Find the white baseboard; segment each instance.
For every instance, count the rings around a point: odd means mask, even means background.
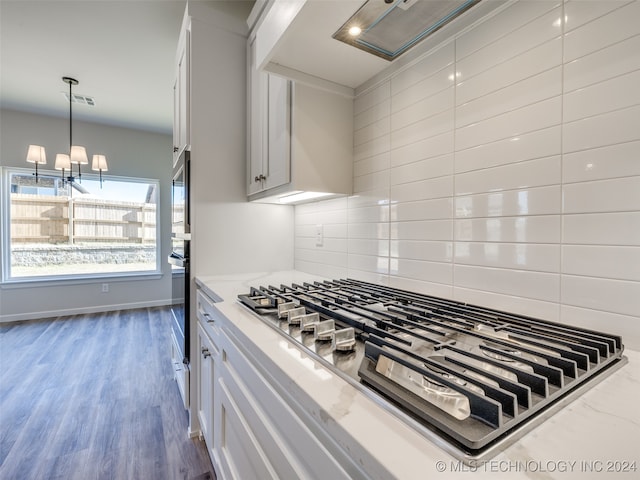
[[[0,323],[4,323],[20,321],[42,319],[62,316],[66,316],[82,314],[107,312],[121,310],[127,310],[150,307],[167,306],[171,304],[171,300],[160,300],[145,302],[136,302],[121,304],[105,305],[97,306],[55,310],[36,312],[29,312],[17,314],[4,315],[0,315]]]

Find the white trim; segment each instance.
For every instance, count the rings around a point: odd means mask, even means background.
[[[332,93],[335,93],[351,99],[355,98],[355,90],[352,88],[299,71],[282,65],[269,62],[264,69],[266,71],[295,81],[301,83]]]
[[[165,306],[171,305],[171,299],[166,300],[143,302],[134,302],[128,303],[76,308],[60,310],[55,310],[36,312],[31,312],[20,314],[0,315],[0,323],[7,323],[20,321],[45,319],[55,317],[94,313],[100,313],[121,310],[129,310],[141,308]]]

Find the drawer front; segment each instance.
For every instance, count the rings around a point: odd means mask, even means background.
[[[197,316],[200,323],[208,335],[215,341],[219,340],[221,326],[226,321],[226,317],[223,316],[215,306],[214,302],[206,295],[202,291],[198,290],[197,297]]]
[[[265,456],[271,469],[276,473],[278,478],[320,478],[343,479],[351,478],[339,463],[262,375],[229,337],[225,331],[223,338],[220,366],[220,376],[218,381],[238,408],[255,441],[260,447],[261,456]]]

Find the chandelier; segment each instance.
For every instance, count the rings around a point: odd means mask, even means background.
[[[65,76],[61,80],[69,86],[69,153],[60,153],[56,155],[54,167],[57,170],[61,170],[63,182],[67,181],[72,185],[76,180],[73,174],[73,165],[77,165],[77,178],[81,183],[81,165],[86,165],[89,163],[85,146],[73,145],[73,122],[72,106],[73,100],[72,87],[80,82],[76,79]],[[45,147],[38,145],[29,145],[27,153],[26,161],[35,164],[35,172],[36,182],[38,182],[38,165],[46,164],[46,156]],[[102,171],[108,171],[106,156],[101,154],[94,154],[92,160],[92,171],[99,171],[100,177],[100,184],[102,188]],[[65,177],[65,170],[69,170],[69,176]]]

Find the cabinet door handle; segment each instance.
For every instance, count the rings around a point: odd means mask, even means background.
[[[173,151],[174,153],[178,152],[179,148],[180,147],[175,146],[173,147]]]
[[[203,356],[205,359],[211,356],[211,355],[209,351],[206,347],[202,347],[201,350],[201,352]]]
[[[266,180],[266,176],[262,174],[259,174],[261,175],[255,177],[254,180],[255,183]]]
[[[203,316],[204,316],[207,322],[210,322],[208,323],[214,322],[214,320],[208,312],[203,312]]]

